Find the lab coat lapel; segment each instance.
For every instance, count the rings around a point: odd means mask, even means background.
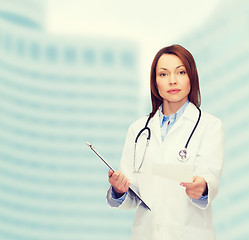
[[[143,170],[142,173],[136,173],[137,175],[138,184],[141,196],[144,200],[149,206],[149,207],[153,209],[153,199],[154,197],[152,193],[153,189],[153,177],[151,169],[146,169],[146,171]],[[157,150],[161,149],[162,144],[161,135],[160,124],[159,119],[159,115],[158,110],[149,122],[148,126],[151,130],[151,139],[149,147],[150,148],[153,146],[157,145],[160,147],[157,149],[155,149],[156,153],[161,152]],[[154,143],[157,142],[156,144]]]
[[[184,112],[182,116],[182,118],[188,119],[196,122],[198,118],[199,112],[195,105],[194,104],[190,102]]]
[[[159,114],[159,110],[157,110],[157,111],[151,120],[150,124],[149,125],[150,129],[151,127],[151,132],[152,136],[151,137],[156,139],[157,140],[159,145],[162,146],[161,132],[160,127]]]
[[[155,196],[152,194],[155,193],[161,190],[160,186],[161,186],[158,182],[154,177],[153,172],[149,170],[141,173],[135,173],[137,178],[139,190],[140,190],[140,194],[143,199],[149,206],[152,210],[153,212],[154,206],[154,200]],[[170,131],[169,130],[169,134],[172,134],[177,128],[180,132],[182,130],[178,128],[185,126],[184,124],[187,118],[188,119],[192,121],[191,126],[197,120],[198,116],[198,111],[195,106],[191,103],[189,103],[183,114],[174,125]],[[157,154],[161,154],[160,148],[161,150],[163,147],[163,143],[161,139],[161,132],[160,127],[159,116],[158,111],[157,111],[154,116],[151,120],[148,126],[151,130],[151,134],[152,134],[151,138],[152,142],[157,141],[160,147],[153,149],[158,152],[157,153]],[[160,157],[163,158],[163,156]]]
[[[184,121],[185,120],[187,119],[195,122],[196,120],[197,122],[199,112],[198,111],[196,107],[193,103],[190,102],[186,108],[184,112],[180,118],[178,119],[169,132],[168,135],[172,134],[174,131],[183,125]]]

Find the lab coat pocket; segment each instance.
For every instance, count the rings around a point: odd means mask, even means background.
[[[213,230],[209,230],[202,228],[198,227],[186,226],[185,225],[183,233],[184,239],[185,240],[193,239],[193,240],[197,239],[196,240],[202,239],[200,240],[216,240],[215,235]]]
[[[142,240],[153,239],[149,236],[151,235],[151,232],[150,228],[149,228],[144,225],[135,225],[137,226],[133,226],[132,231],[132,240]]]

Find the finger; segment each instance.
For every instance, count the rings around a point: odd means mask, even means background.
[[[197,182],[199,178],[198,176],[193,176],[193,182]]]
[[[127,192],[127,191],[129,187],[129,181],[126,177],[121,183],[119,178],[116,182],[115,181],[113,185],[115,185],[114,187],[116,192],[121,193]]]
[[[109,178],[109,182],[115,187],[119,189],[123,188],[124,184],[124,180],[125,178],[124,174],[123,174],[119,171],[115,171],[117,172],[114,172],[112,176]]]
[[[202,183],[200,184],[206,183],[205,179],[201,177],[197,176],[194,176],[193,181],[193,183]]]
[[[182,186],[190,189],[193,188],[193,183],[189,183],[181,182],[180,185]]]
[[[202,194],[190,194],[192,195],[187,195],[190,197],[194,199],[198,199],[196,200],[200,199],[201,195]]]
[[[192,190],[186,189],[185,191],[188,196],[192,198],[195,198],[197,194],[196,193],[196,192]]]
[[[118,181],[118,186],[121,190],[122,189],[123,192],[126,192],[128,190],[129,186],[130,183],[128,178],[123,174],[121,173],[119,178]]]
[[[109,178],[109,180],[110,184],[114,186],[115,185],[117,185],[117,181],[119,176],[119,172],[116,171],[114,172],[113,173]]]
[[[129,180],[128,181],[128,177],[127,179],[125,175],[121,173],[117,181],[118,181],[120,189],[121,188],[125,188],[125,186]]]
[[[122,184],[119,180],[118,178],[117,181],[114,182],[115,186],[119,189],[119,193],[123,188],[124,184]]]
[[[128,180],[125,185],[125,189],[128,189],[125,191],[128,191],[130,185],[130,181]]]
[[[188,196],[198,199],[202,196],[202,192],[203,194],[202,188],[187,189],[186,187],[186,190],[185,190]]]
[[[195,187],[195,188],[199,189],[201,193],[203,193],[207,187],[207,183],[204,178],[197,176],[195,177],[194,178],[194,183],[193,183]]]
[[[129,184],[129,179],[124,176],[123,177],[123,178],[121,182],[121,184],[124,188],[125,186],[125,184],[126,186],[128,182]]]
[[[118,178],[119,183],[120,181],[120,184],[124,184],[126,178],[124,174],[120,173],[119,177]]]
[[[200,197],[200,195],[191,193],[187,194],[188,196],[189,197],[195,199],[199,199]]]
[[[127,192],[129,188],[130,183],[128,182],[130,181],[126,181],[122,189],[124,192]]]
[[[180,185],[186,187],[191,188],[196,181],[197,181],[198,177],[199,176],[193,176],[193,181],[191,182],[181,182]]]
[[[112,180],[117,181],[121,173],[119,172],[121,171],[115,171],[112,176],[111,175]]]

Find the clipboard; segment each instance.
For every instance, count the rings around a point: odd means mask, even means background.
[[[150,207],[143,201],[141,197],[137,187],[135,185],[131,184],[130,183],[129,190],[129,191],[133,193],[141,202],[141,204],[143,204],[147,209],[151,211]],[[108,163],[95,149],[90,143],[86,142],[86,143],[90,148],[104,163],[108,168],[114,172],[116,171],[108,164]]]

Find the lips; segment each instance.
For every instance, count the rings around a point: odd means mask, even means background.
[[[180,89],[171,89],[167,91],[169,94],[175,94],[181,91]]]

